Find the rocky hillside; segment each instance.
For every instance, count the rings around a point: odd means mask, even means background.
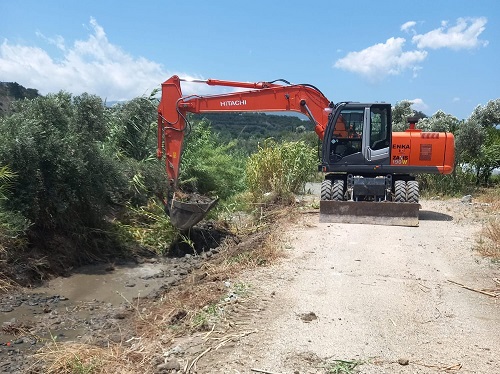
[[[10,105],[13,101],[26,98],[31,99],[35,98],[39,95],[38,90],[30,88],[26,88],[19,84],[15,82],[0,82],[0,116],[10,113]]]

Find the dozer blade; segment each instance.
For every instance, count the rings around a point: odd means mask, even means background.
[[[216,204],[218,199],[206,202],[185,202],[175,199],[175,194],[174,197],[171,201],[169,212],[170,220],[173,226],[181,230],[185,230],[189,229],[201,221]]]
[[[335,201],[321,201],[320,202],[320,222],[329,223],[354,223],[384,225],[395,226],[410,226],[414,227],[419,225],[419,212],[420,204],[416,203],[375,202]]]

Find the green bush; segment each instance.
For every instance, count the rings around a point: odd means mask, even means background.
[[[13,187],[14,192],[5,205],[8,210],[18,212],[40,229],[49,229],[71,230],[77,227],[98,227],[110,200],[109,188],[124,182],[114,159],[103,151],[101,140],[106,137],[105,109],[100,98],[85,94],[74,98],[68,93],[61,92],[56,94],[20,102],[15,105],[13,115],[0,120],[0,133],[4,134],[0,147],[0,163],[8,166],[16,175]]]
[[[223,199],[227,198],[244,189],[244,161],[242,156],[234,149],[235,143],[221,144],[207,121],[202,120],[193,127],[191,132],[186,139],[181,161],[180,178],[181,187],[187,191],[191,192],[195,191],[207,195],[215,195]]]
[[[285,199],[291,194],[301,192],[304,188],[306,182],[313,178],[316,171],[316,150],[302,141],[277,143],[273,140],[269,139],[260,147],[258,152],[252,155],[248,160],[246,168],[246,179],[249,190],[257,199],[268,193],[272,193],[277,199]]]
[[[118,104],[109,109],[109,114],[108,119],[110,131],[108,141],[117,153],[123,156],[139,160],[145,160],[156,153],[156,140],[157,100],[153,95],[157,92],[153,92],[150,97],[139,97],[122,104]]]

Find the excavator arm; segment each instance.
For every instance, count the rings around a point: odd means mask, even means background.
[[[269,112],[292,111],[304,114],[313,121],[315,131],[320,139],[323,139],[324,134],[333,105],[318,89],[313,86],[305,84],[277,84],[273,82],[264,82],[252,83],[216,80],[212,79],[190,81],[206,84],[212,86],[231,87],[239,89],[235,92],[203,96],[199,95],[183,96],[181,88],[182,79],[177,76],[173,76],[162,84],[162,94],[158,109],[158,138],[157,157],[161,159],[165,154],[166,162],[166,169],[171,190],[175,191],[177,187],[182,148],[187,122],[186,113],[233,112]]]

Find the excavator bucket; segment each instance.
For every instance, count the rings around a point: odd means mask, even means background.
[[[170,220],[173,226],[181,230],[185,230],[189,229],[201,221],[216,204],[218,202],[218,198],[210,201],[187,201],[175,200],[175,193],[169,209]]]
[[[414,227],[419,225],[419,214],[420,204],[416,203],[377,202],[351,201],[340,201],[322,200],[320,203],[320,222],[329,223],[357,223],[396,226],[409,226]]]

